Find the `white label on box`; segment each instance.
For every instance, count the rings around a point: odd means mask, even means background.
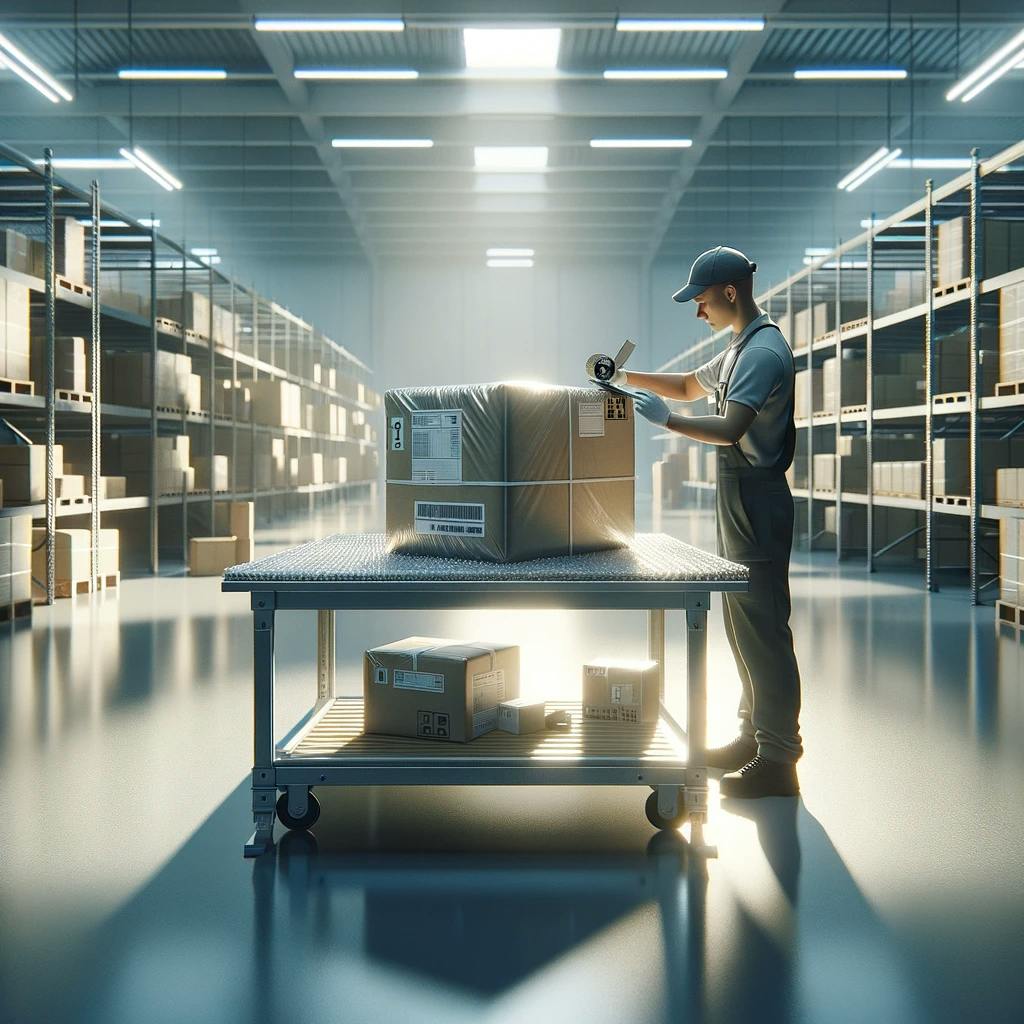
[[[412,470],[411,477],[414,482],[462,482],[462,410],[439,410],[412,412]]]
[[[374,679],[376,684],[387,685],[387,671],[386,667],[376,667]]]
[[[465,536],[482,537],[485,531],[485,506],[481,503],[459,503],[416,501],[414,513],[414,529],[417,534],[441,534]]]
[[[416,690],[440,693],[445,692],[444,676],[440,674],[408,670],[394,669],[394,687],[398,689]]]
[[[610,703],[615,704],[626,704],[631,705],[635,703],[634,694],[634,684],[614,684],[610,686]]]
[[[606,666],[599,666],[589,665],[585,667],[587,676],[590,677],[606,677],[608,671]]]
[[[605,407],[603,402],[580,402],[578,406],[578,429],[580,437],[603,437],[605,433],[605,422],[604,415]]]
[[[472,734],[474,738],[496,729],[498,711],[496,706],[473,715],[473,730]]]
[[[490,671],[474,674],[472,680],[474,713],[494,708],[505,699],[505,675],[503,669],[498,669]],[[495,709],[495,723],[497,718]]]
[[[390,426],[389,430],[390,442],[390,450],[395,451],[403,451],[406,449],[405,438],[405,424],[404,417],[398,416],[390,418]]]

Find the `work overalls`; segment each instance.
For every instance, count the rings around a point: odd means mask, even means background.
[[[796,434],[791,401],[783,452],[772,467],[753,467],[737,443],[719,447],[717,475],[717,537],[720,556],[748,566],[751,584],[747,593],[724,593],[724,617],[727,636],[733,652],[742,685],[739,713],[742,734],[757,740],[759,755],[773,761],[794,762],[803,754],[798,725],[800,705],[800,680],[789,622],[791,609],[789,571],[794,522],[794,502],[785,475],[794,457]],[[740,352],[757,332],[773,325],[766,324],[756,329],[722,361],[715,395],[717,415],[725,415],[728,387]]]

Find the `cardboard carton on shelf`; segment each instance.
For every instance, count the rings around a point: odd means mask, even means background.
[[[230,488],[229,457],[226,455],[214,455],[212,459],[208,456],[197,456],[194,461],[195,479],[195,487],[199,490],[226,491]]]
[[[1017,284],[1000,289],[999,304],[998,343],[999,349],[999,382],[1024,381],[1024,281]]]
[[[87,390],[87,371],[86,342],[84,337],[57,335],[54,340],[54,388],[82,393]],[[46,361],[46,334],[34,333],[31,342],[31,373],[37,394],[45,394],[47,382]]]
[[[83,284],[87,282],[85,263],[85,226],[75,217],[57,217],[54,221],[54,263],[55,273],[75,283]]]
[[[388,392],[387,529],[395,551],[508,561],[613,548],[629,542],[634,530],[634,425],[631,401],[590,389],[502,383],[458,387],[414,388]]]
[[[37,444],[0,444],[0,477],[3,481],[6,503],[15,505],[46,501],[46,446]],[[54,467],[63,467],[63,446],[54,445]]]
[[[823,376],[821,367],[816,367],[812,369],[797,371],[794,376],[794,415],[798,418],[806,418],[810,412],[820,411],[823,407]]]
[[[31,380],[30,330],[30,292],[28,286],[0,277],[0,377],[20,381]]]
[[[324,484],[323,454],[318,452],[300,456],[298,462],[298,482],[300,486]]]
[[[497,728],[499,704],[519,696],[520,649],[516,646],[498,643],[466,643],[444,638],[411,637],[365,651],[363,691],[366,732],[464,743]]]
[[[825,360],[822,364],[822,412],[838,413],[841,408],[866,404],[866,362],[864,354],[853,350],[846,350],[843,354],[841,372],[839,364],[840,360],[834,357]]]
[[[499,703],[498,710],[497,729],[516,735],[525,735],[543,731],[545,727],[545,703],[541,700],[534,700],[521,697]]]
[[[1024,605],[1024,517],[1000,518],[999,531],[1000,600],[1019,607]]]
[[[1019,507],[1024,506],[1024,468],[1006,467],[996,469],[995,476],[995,503],[1000,506]]]
[[[598,659],[584,664],[582,672],[582,707],[584,719],[637,724],[649,724],[658,721],[660,699],[660,667],[657,661],[643,660]]]
[[[31,276],[42,276],[40,270],[37,266],[33,242],[25,235],[12,229],[1,229],[0,234],[0,263],[13,270]]]
[[[834,453],[817,453],[813,455],[812,462],[814,489],[819,490],[836,490],[836,457]]]
[[[103,392],[104,402],[145,409],[151,405],[151,356],[149,352],[112,352],[104,354],[103,375]],[[188,406],[192,361],[189,356],[160,350],[157,354],[156,371],[156,406],[180,410]]]
[[[223,537],[191,537],[189,543],[189,573],[193,576],[220,576],[228,568],[236,564],[236,538],[231,535]]]
[[[999,276],[1024,265],[1024,222],[987,218],[982,223],[979,255],[983,276],[987,279]],[[938,287],[945,288],[970,275],[970,230],[968,217],[959,217],[938,224],[937,236]]]
[[[210,305],[208,295],[200,292],[186,291],[183,298],[180,292],[174,295],[157,299],[157,316],[171,320],[203,337],[209,338],[210,326]]]
[[[275,378],[249,381],[249,387],[252,399],[252,415],[255,422],[263,425],[301,428],[302,411],[301,390],[298,386]]]
[[[53,541],[55,560],[55,577],[57,596],[63,597],[70,596],[77,592],[79,585],[89,585],[91,577],[91,560],[90,531],[86,529],[73,529],[59,528],[54,532]],[[46,528],[34,528],[32,532],[32,558],[33,598],[37,603],[46,602],[45,582],[47,575]]]
[[[17,605],[32,599],[32,521],[30,516],[0,516],[0,606]]]

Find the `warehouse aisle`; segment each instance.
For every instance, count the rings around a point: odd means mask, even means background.
[[[688,1019],[828,1022],[1006,1020],[1021,1006],[1024,806],[1024,654],[1015,640],[994,638],[991,608],[971,610],[962,591],[926,597],[917,581],[844,567],[817,556],[794,566],[795,631],[805,682],[803,799],[721,808],[710,826],[722,852],[707,877],[671,843],[654,842],[636,790],[372,790],[324,794],[318,854],[293,841],[255,864],[240,857],[249,826],[246,767],[250,760],[249,625],[244,597],[220,595],[216,579],[131,579],[117,592],[37,611],[35,629],[0,632],[0,790],[7,813],[0,839],[0,930],[19,941],[0,943],[0,1022],[322,1021],[662,1021]],[[584,656],[643,648],[643,618],[560,613],[367,615],[339,620],[339,656],[346,687],[355,688],[361,648],[414,631],[496,635],[534,644],[527,676],[550,691],[572,685]],[[312,700],[313,621],[290,615],[279,630],[279,727],[283,731]],[[728,739],[737,682],[717,614],[711,634],[711,741]],[[379,510],[365,506],[259,531],[262,553],[324,531],[379,526]],[[663,529],[708,544],[711,520],[692,512],[666,518]],[[671,621],[670,671],[681,665],[681,625]]]

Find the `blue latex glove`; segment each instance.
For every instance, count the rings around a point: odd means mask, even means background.
[[[638,413],[654,424],[660,426],[665,426],[668,422],[670,415],[670,410],[666,402],[660,397],[649,391],[642,390],[637,392],[635,400],[635,408]]]

